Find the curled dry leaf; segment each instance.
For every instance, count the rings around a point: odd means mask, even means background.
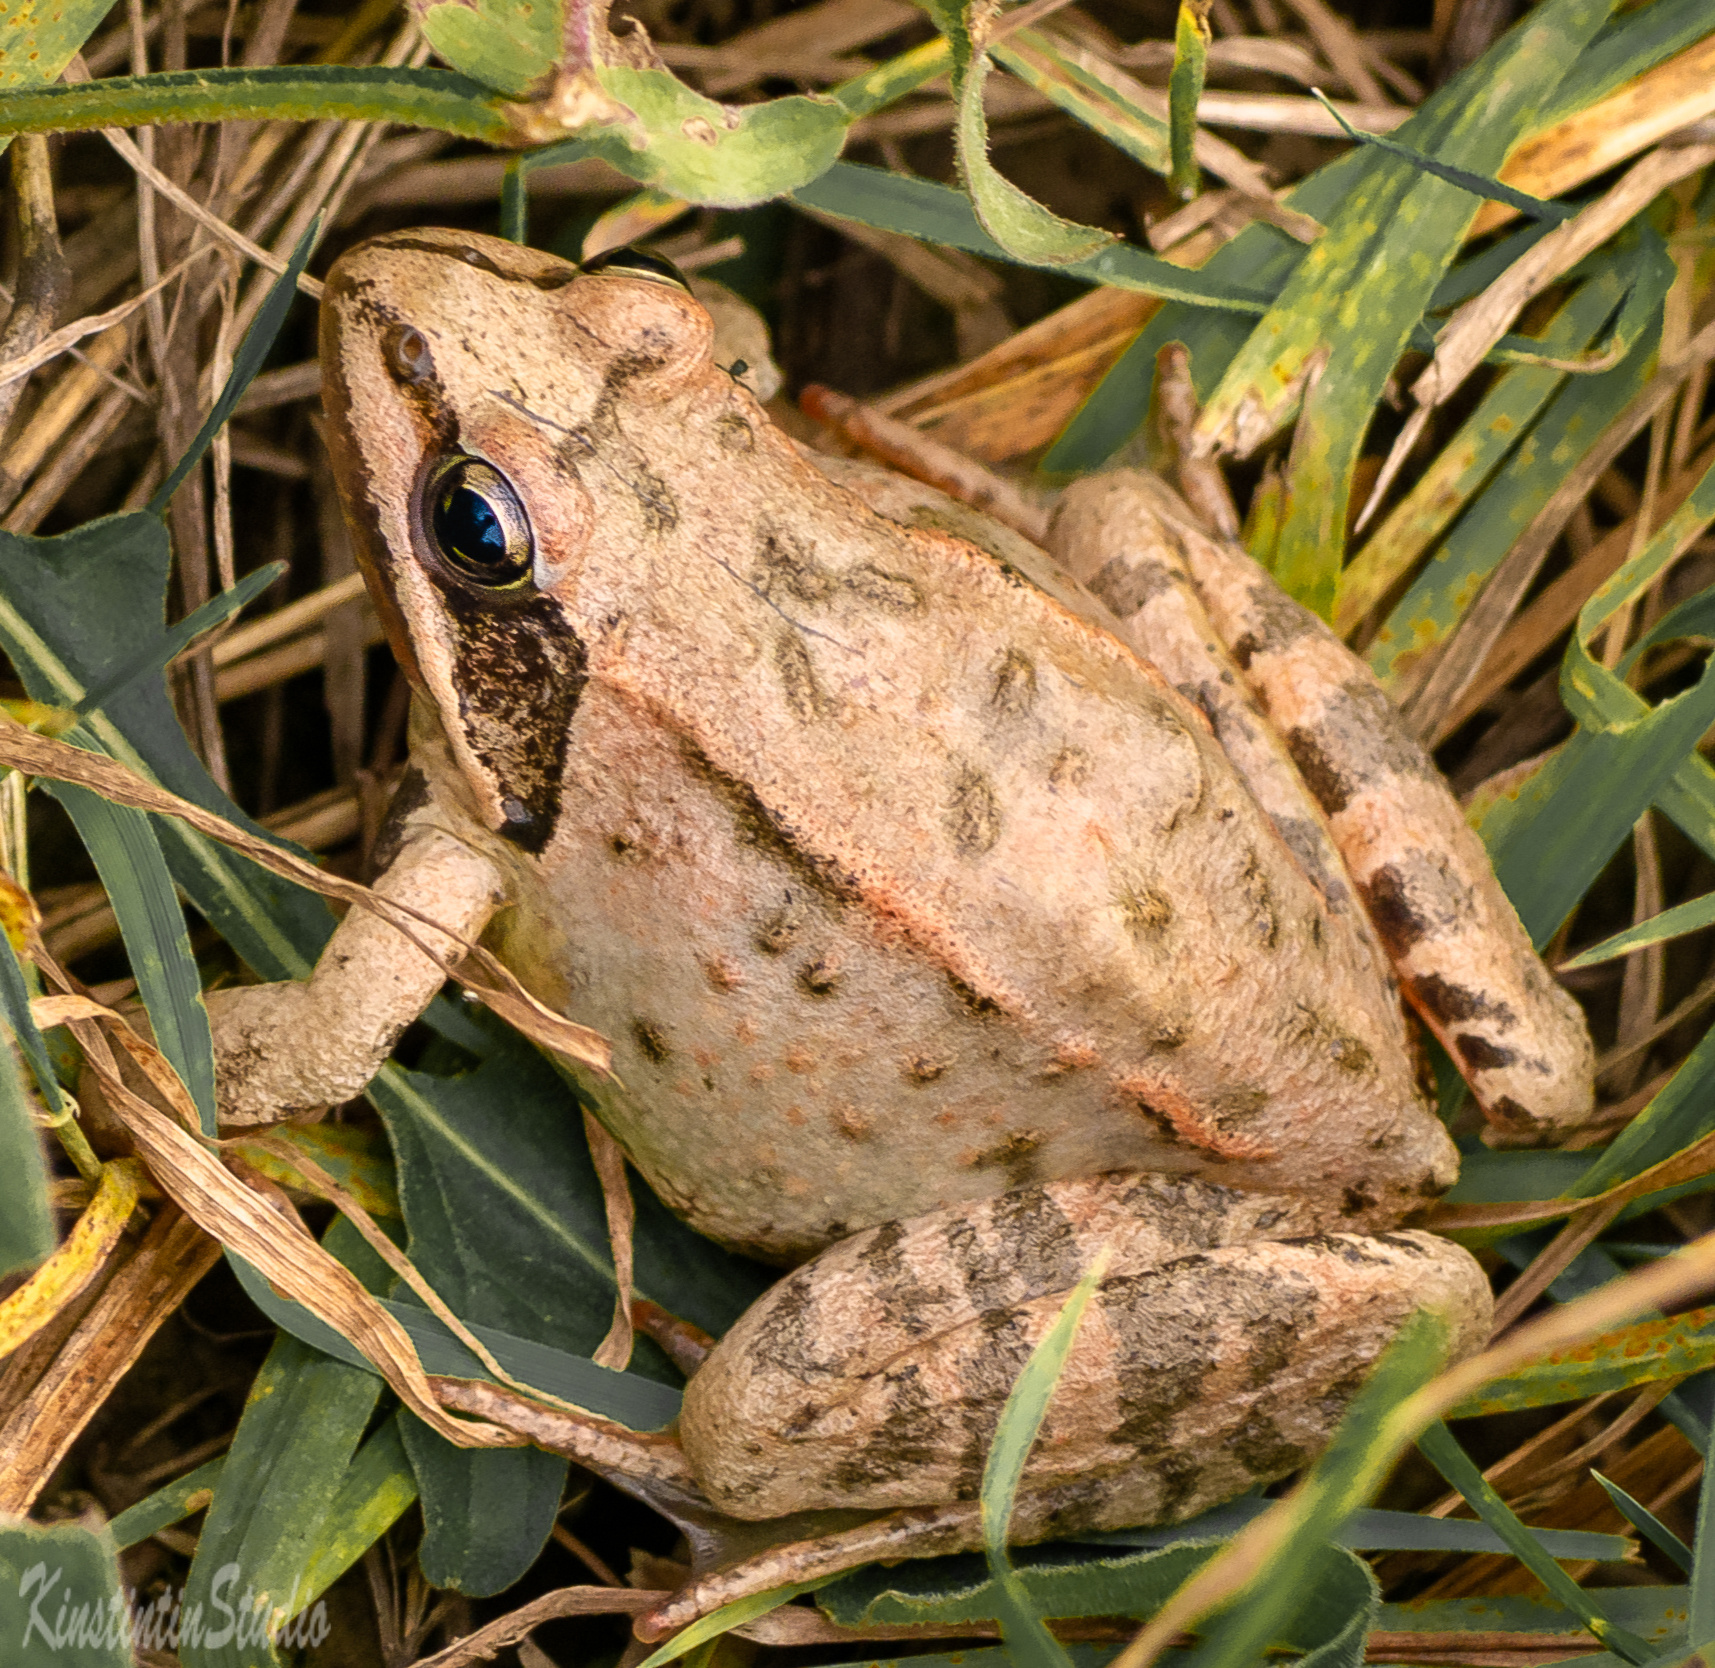
[[[201,833],[234,848],[263,867],[318,894],[369,909],[394,926],[427,957],[519,1031],[546,1049],[606,1074],[610,1069],[611,1053],[605,1037],[565,1018],[535,998],[487,950],[445,929],[422,912],[390,900],[358,883],[338,878],[146,780],[116,760],[40,736],[6,719],[0,719],[0,763],[30,774],[86,787],[116,803],[179,818]],[[465,960],[455,963],[431,946],[416,929],[419,924],[445,933],[465,950]]]
[[[141,1190],[142,1170],[135,1160],[117,1159],[104,1165],[96,1193],[65,1240],[23,1284],[0,1302],[0,1358],[6,1357],[25,1343],[78,1298],[104,1270],[137,1205]]]
[[[317,1243],[281,1193],[271,1200],[233,1175],[195,1134],[136,1095],[122,1079],[108,1041],[116,1039],[181,1118],[195,1119],[189,1096],[160,1052],[132,1031],[119,1015],[85,997],[64,995],[38,1005],[40,1017],[71,1027],[115,1114],[122,1120],[144,1162],[163,1190],[204,1230],[259,1269],[277,1290],[296,1301],[354,1343],[403,1401],[435,1431],[460,1447],[516,1446],[521,1438],[496,1424],[452,1418],[443,1409],[403,1327],[348,1270]]]

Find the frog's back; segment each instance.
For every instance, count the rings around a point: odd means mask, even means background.
[[[1329,1223],[1393,1222],[1453,1177],[1451,1146],[1420,1098],[1400,1008],[1366,945],[1328,919],[1321,897],[1231,770],[1199,713],[1119,643],[960,538],[880,519],[774,441],[758,445],[742,478],[674,478],[680,517],[671,537],[615,538],[611,576],[589,570],[580,607],[590,675],[573,723],[560,831],[522,884],[551,891],[554,905],[518,910],[500,930],[508,957],[534,973],[553,965],[558,1001],[612,1036],[624,1095],[611,1103],[615,1131],[666,1201],[717,1238],[787,1261],[868,1224],[1036,1181],[1121,1168],[1204,1174],[1323,1198]]]

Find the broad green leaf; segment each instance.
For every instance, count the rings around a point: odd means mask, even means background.
[[[510,1376],[583,1409],[640,1431],[659,1430],[677,1416],[680,1398],[675,1390],[634,1373],[613,1373],[584,1358],[475,1323],[465,1324]],[[338,1361],[380,1377],[355,1345],[293,1300],[280,1297],[256,1270],[230,1254],[228,1259],[247,1294],[268,1319],[294,1337]],[[488,1375],[478,1359],[435,1318],[414,1306],[382,1300],[383,1306],[404,1329],[430,1375],[485,1380]]]
[[[1462,1153],[1459,1179],[1442,1199],[1449,1203],[1476,1203],[1556,1199],[1565,1194],[1587,1173],[1590,1160],[1585,1153],[1554,1150],[1497,1150],[1484,1148]]]
[[[62,0],[47,5],[40,0],[22,0],[0,22],[0,89],[55,81],[111,8],[101,0]]]
[[[614,1289],[603,1201],[585,1146],[578,1095],[540,1054],[495,1023],[492,1051],[473,1071],[453,1079],[389,1070],[370,1090],[393,1143],[413,1259],[425,1254],[435,1266],[434,1284],[454,1308],[521,1337],[539,1336],[564,1351],[593,1351],[611,1322]],[[633,1175],[637,1207],[635,1291],[718,1336],[773,1280],[773,1272],[721,1251],[673,1218]],[[640,1346],[634,1371],[661,1384],[678,1384],[678,1375],[651,1346]]]
[[[1593,1594],[1577,1585],[1552,1558],[1546,1555],[1441,1421],[1436,1421],[1418,1437],[1418,1448],[1483,1519],[1495,1530],[1553,1597],[1573,1613],[1601,1644],[1630,1663],[1643,1664],[1654,1654],[1646,1642],[1608,1618]]]
[[[1311,93],[1352,142],[1372,146],[1407,162],[1419,171],[1441,179],[1483,199],[1502,202],[1529,218],[1553,225],[1572,219],[1578,211],[1569,205],[1545,200],[1515,189],[1496,177],[1451,165],[1435,157],[1386,137],[1354,128],[1334,104],[1315,87]]]
[[[379,1398],[380,1380],[313,1351],[291,1337],[278,1337],[250,1392],[199,1540],[183,1596],[187,1618],[199,1605],[208,1619],[200,1641],[180,1647],[184,1668],[262,1668],[282,1661],[267,1640],[268,1623],[295,1613],[284,1608],[303,1595],[305,1571],[339,1527],[332,1518],[333,1505]]]
[[[521,98],[539,86],[555,69],[563,49],[563,6],[522,0],[444,0],[435,4],[412,6],[425,38],[443,61],[468,77],[511,98]]]
[[[69,1522],[47,1527],[0,1518],[0,1632],[7,1668],[131,1668],[131,1626],[112,1537]]]
[[[726,106],[695,92],[665,70],[607,66],[596,71],[604,91],[634,114],[636,122],[618,123],[580,135],[592,152],[640,183],[695,203],[736,208],[788,193],[815,180],[838,158],[851,115],[836,99],[823,95],[793,95],[741,106]]]
[[[1592,1467],[1590,1475],[1602,1488],[1621,1515],[1683,1571],[1690,1572],[1693,1562],[1691,1550],[1652,1513],[1628,1493]]]
[[[477,1597],[489,1597],[513,1585],[533,1564],[552,1529],[563,1495],[568,1468],[566,1459],[534,1447],[475,1450],[458,1448],[424,1425],[416,1416],[404,1411],[397,1417],[405,1451],[422,1500],[424,1531],[417,1555],[426,1580],[432,1585]]]
[[[121,1513],[110,1522],[109,1529],[117,1546],[122,1549],[138,1544],[156,1532],[206,1508],[226,1463],[224,1455],[198,1467],[161,1488]]]

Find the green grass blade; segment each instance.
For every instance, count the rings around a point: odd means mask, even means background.
[[[117,1545],[122,1550],[146,1540],[159,1529],[172,1525],[205,1508],[225,1466],[225,1456],[221,1456],[198,1467],[152,1493],[111,1520],[109,1527]]]
[[[183,912],[151,819],[143,813],[109,803],[92,792],[62,784],[52,790],[69,814],[94,863],[112,907],[158,1046],[186,1085],[197,1108],[204,1135],[216,1133],[215,1078],[211,1031]]]
[[[288,1593],[288,1614],[296,1614],[316,1600],[384,1534],[417,1497],[417,1488],[401,1435],[402,1413],[397,1411],[361,1445],[340,1478],[331,1503]]]
[[[1694,1537],[1686,1634],[1691,1640],[1707,1640],[1715,1637],[1715,1482],[1711,1482],[1707,1470],[1700,1492]]]
[[[1237,320],[1215,318],[1184,305],[1164,308],[1110,370],[1044,457],[1043,468],[1050,473],[1080,473],[1100,466],[1145,426],[1150,414],[1156,354],[1165,342],[1180,341],[1188,348],[1197,396],[1205,403],[1248,336]],[[1711,32],[1707,0],[1659,0],[1616,17],[1570,65],[1537,118],[1538,129],[1609,94],[1628,80]],[[1305,249],[1271,226],[1251,225],[1216,252],[1202,270],[1206,277],[1280,288],[1304,259]],[[1429,96],[1392,138],[1422,152],[1441,154],[1443,131],[1452,113],[1482,98],[1488,58],[1471,65]],[[1286,199],[1290,206],[1326,224],[1384,158],[1367,146],[1341,156],[1298,184]]]
[[[1542,111],[1545,126],[1587,108],[1642,73],[1709,35],[1715,27],[1707,0],[1653,0],[1652,4],[1630,8],[1616,15],[1567,73]]]
[[[696,1621],[669,1640],[639,1664],[637,1668],[659,1668],[735,1628],[767,1614],[805,1592],[814,1590],[818,1583],[809,1582],[788,1585],[735,1600]]]
[[[1693,1568],[1693,1556],[1690,1548],[1652,1513],[1628,1493],[1593,1467],[1589,1474],[1602,1488],[1621,1515],[1647,1539],[1688,1574]]]
[[[54,1222],[47,1203],[45,1158],[15,1053],[5,1048],[0,1063],[0,1179],[0,1278],[39,1263],[51,1253],[55,1244]]]
[[[500,209],[500,236],[522,245],[528,243],[528,170],[522,157],[508,157],[503,176]]]
[[[1198,424],[1204,436],[1229,435],[1248,451],[1301,402],[1273,571],[1283,588],[1324,617],[1331,617],[1344,551],[1346,516],[1353,475],[1373,411],[1435,288],[1457,253],[1479,204],[1467,191],[1391,156],[1349,198],[1305,257],[1267,318],[1228,370]],[[1608,0],[1547,0],[1480,61],[1486,76],[1481,94],[1448,121],[1433,149],[1450,165],[1489,172],[1532,124],[1542,98],[1608,14]]]
[[[1165,175],[1170,167],[1167,124],[1131,99],[1051,36],[1022,28],[993,49],[993,57],[1010,72],[1094,132],[1153,171]]]
[[[1573,218],[1578,210],[1567,205],[1542,199],[1515,189],[1494,177],[1450,165],[1411,147],[1378,135],[1355,129],[1318,88],[1310,88],[1311,93],[1353,142],[1367,144],[1406,161],[1419,171],[1432,175],[1483,199],[1501,201],[1532,220],[1555,224]]]
[[[162,637],[115,670],[72,709],[81,716],[101,710],[145,677],[161,672],[202,637],[232,618],[287,571],[287,563],[277,561],[264,565],[214,597],[171,627]]]
[[[1003,1638],[1023,1668],[1071,1668],[1065,1651],[1049,1632],[1014,1569],[1007,1550],[1007,1536],[1024,1468],[1070,1354],[1083,1315],[1102,1278],[1109,1259],[1104,1246],[1069,1295],[1052,1325],[1033,1349],[1002,1410],[987,1456],[979,1495],[984,1545],[995,1587]]]
[[[1585,645],[1614,612],[1636,597],[1715,519],[1715,469],[1714,465],[1641,551],[1612,576],[1583,607],[1561,670],[1561,697],[1581,728],[1515,798],[1499,800],[1488,809],[1479,828],[1494,857],[1497,874],[1537,943],[1545,942],[1593,880],[1639,816],[1686,766],[1699,739],[1715,720],[1715,669],[1706,667],[1696,686],[1653,707],[1589,654]]]
[[[230,416],[271,349],[296,295],[297,283],[321,234],[325,217],[318,213],[293,250],[285,272],[276,277],[237,351],[227,381],[201,427],[148,504],[149,513],[163,516],[173,496]]]
[[[1000,246],[983,228],[963,193],[929,181],[856,164],[838,163],[809,185],[792,192],[792,199],[832,216],[950,246],[993,259],[1031,265]],[[1071,277],[1195,303],[1199,306],[1257,316],[1268,310],[1268,293],[1170,264],[1128,244],[1116,243],[1093,258],[1050,268]]]
[[[1498,1534],[1554,1598],[1573,1612],[1604,1647],[1634,1664],[1646,1663],[1656,1653],[1642,1640],[1611,1622],[1590,1593],[1578,1586],[1540,1546],[1465,1453],[1442,1421],[1435,1421],[1418,1438],[1418,1448],[1488,1525]]]
[[[1549,1355],[1487,1385],[1449,1414],[1456,1419],[1556,1405],[1634,1386],[1679,1377],[1715,1366],[1715,1311],[1704,1308],[1670,1319],[1647,1319],[1600,1336],[1574,1350]]]
[[[252,1387],[199,1539],[184,1593],[185,1613],[200,1603],[214,1635],[180,1648],[184,1668],[256,1668],[281,1661],[265,1639],[253,1644],[251,1637],[299,1591],[310,1559],[336,1528],[331,1511],[380,1396],[380,1380],[325,1357],[289,1337],[277,1338]],[[223,1604],[239,1621],[222,1639],[216,1618]]]
[[[506,146],[513,137],[505,101],[466,77],[445,70],[307,65],[197,70],[56,84],[0,93],[0,132],[56,132],[188,122],[271,119],[298,121],[333,119],[385,122],[434,129],[463,138]]]
[[[945,36],[937,37],[879,64],[831,90],[829,96],[838,101],[854,119],[877,111],[949,71],[952,60],[950,45]]]
[[[1710,893],[1667,910],[1601,942],[1563,964],[1563,969],[1576,969],[1597,965],[1638,949],[1669,940],[1715,923],[1715,893]]]
[[[1312,1568],[1324,1568],[1330,1540],[1374,1485],[1376,1468],[1392,1450],[1386,1420],[1394,1405],[1433,1376],[1447,1356],[1447,1324],[1437,1314],[1420,1309],[1405,1325],[1358,1391],[1326,1452],[1317,1460],[1295,1502],[1295,1532],[1283,1542],[1275,1556],[1263,1563],[1211,1624],[1195,1658],[1196,1668],[1246,1668],[1283,1636],[1305,1603]]]
[[[58,1116],[67,1113],[66,1100],[52,1066],[46,1044],[30,1011],[30,995],[18,957],[9,937],[0,932],[0,1017],[9,1028],[50,1113]]]
[[[1399,1510],[1360,1508],[1331,1537],[1333,1544],[1357,1551],[1444,1551],[1505,1553],[1509,1549],[1486,1524],[1460,1519],[1430,1518]],[[1112,1531],[1077,1537],[1082,1543],[1155,1549],[1190,1541],[1228,1539],[1274,1504],[1265,1498],[1249,1497],[1234,1501],[1178,1525]],[[1601,1561],[1624,1559],[1633,1546],[1625,1536],[1533,1527],[1532,1533],[1553,1556]]]
[[[1563,372],[1522,365],[1498,377],[1454,436],[1441,449],[1339,577],[1335,613],[1336,629],[1347,633],[1393,590],[1406,573],[1477,497],[1503,460],[1513,453],[1566,378]],[[1456,548],[1432,566],[1394,610],[1373,641],[1368,659],[1385,687],[1392,687],[1447,636],[1479,582],[1485,553],[1474,538],[1465,542],[1475,560],[1462,563]],[[1626,291],[1625,276],[1615,263],[1582,284],[1560,307],[1534,343],[1542,353],[1563,358],[1584,350],[1620,305]]]
[[[1199,172],[1194,153],[1198,107],[1203,90],[1210,33],[1208,16],[1212,0],[1180,0],[1176,19],[1174,56],[1169,77],[1170,143],[1171,161],[1169,183],[1176,195],[1187,201],[1196,195],[1199,187]]]

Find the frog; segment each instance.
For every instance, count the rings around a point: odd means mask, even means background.
[[[665,1205],[708,1238],[784,1271],[689,1378],[677,1435],[694,1486],[726,1516],[754,1522],[825,1510],[931,1514],[927,1551],[981,1545],[977,1497],[989,1444],[1015,1379],[1086,1272],[1102,1266],[1020,1483],[1013,1539],[1181,1520],[1300,1468],[1323,1447],[1365,1374],[1420,1308],[1438,1313],[1452,1356],[1478,1349],[1492,1324],[1488,1282],[1468,1251],[1409,1223],[1456,1180],[1459,1156],[1427,1088],[1422,1031],[1442,1041],[1502,1144],[1550,1141],[1591,1116],[1593,1062],[1582,1014],[1540,962],[1448,789],[1358,658],[1234,544],[1204,530],[1164,481],[1136,469],[1091,476],[1062,493],[1042,547],[924,485],[790,438],[717,351],[709,314],[660,258],[626,249],[581,264],[481,234],[431,228],[385,233],[341,255],[328,274],[320,324],[329,455],[376,611],[413,693],[409,756],[378,890],[445,930],[435,958],[371,912],[349,912],[307,983],[238,987],[212,997],[223,1122],[232,1127],[311,1115],[358,1092],[438,990],[457,945],[480,939],[543,1001],[611,1039],[613,1073],[589,1086],[605,1128]]]

